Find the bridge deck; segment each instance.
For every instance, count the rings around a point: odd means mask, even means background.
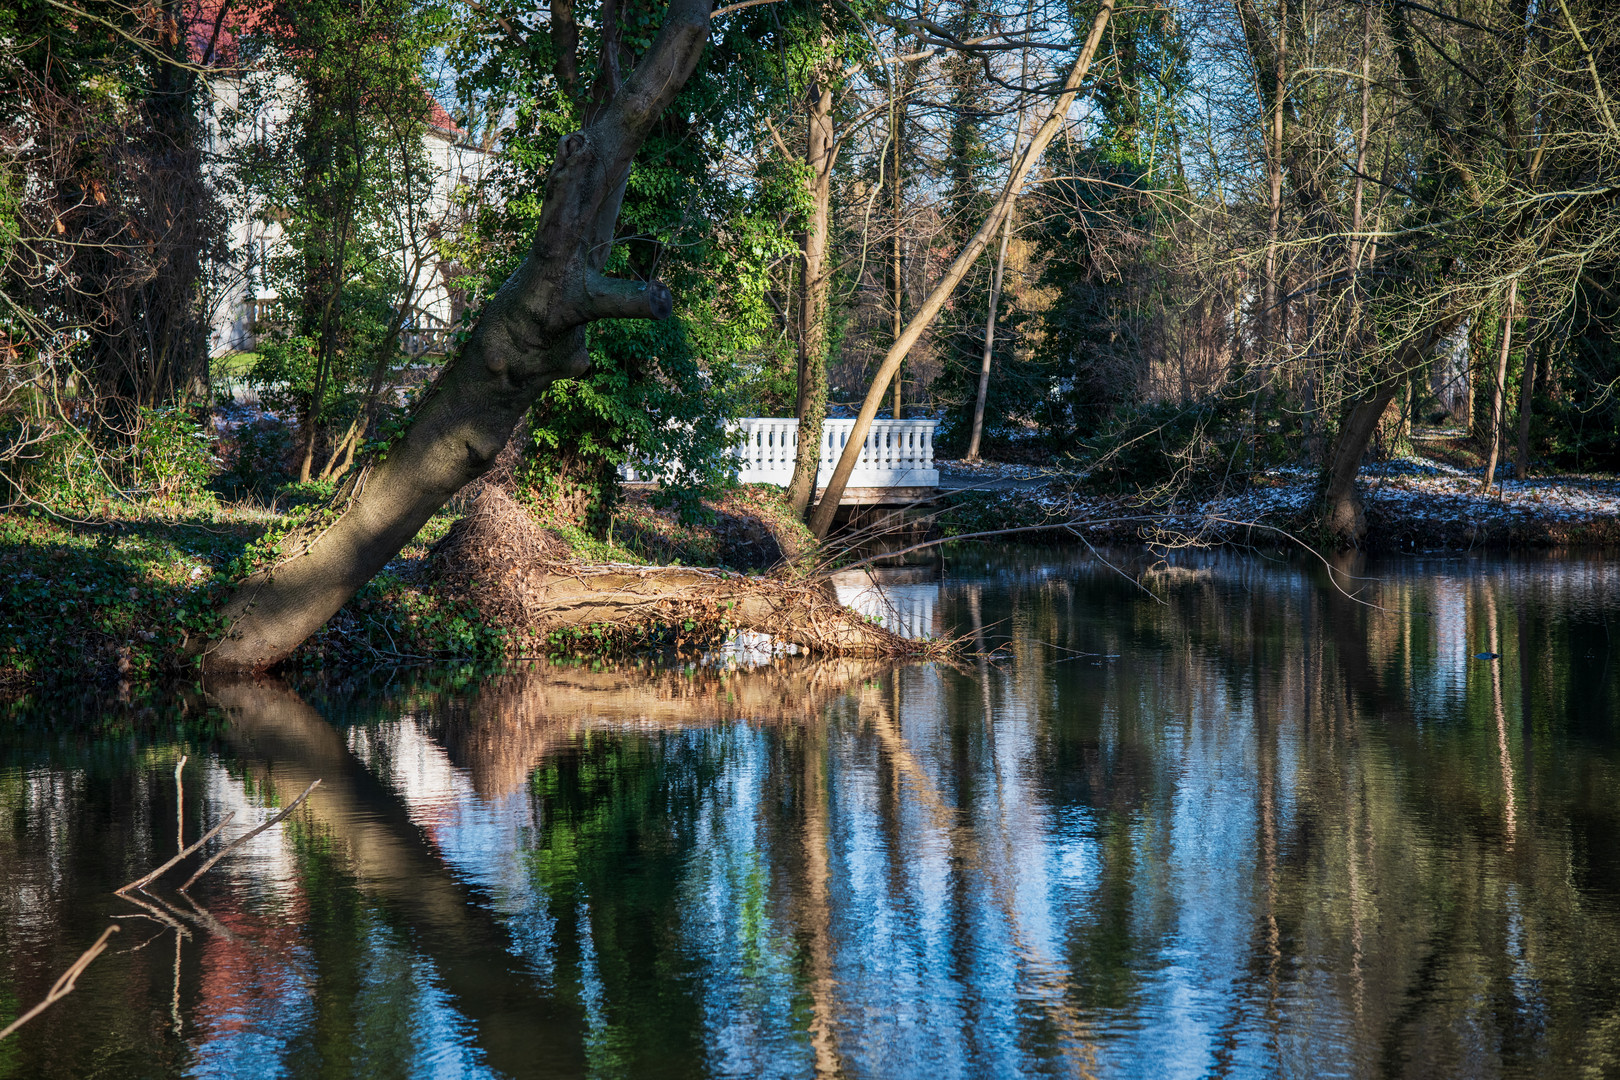
[[[877,420],[872,423],[840,504],[853,506],[906,505],[934,498],[941,483],[934,461],[933,438],[936,420]],[[791,418],[746,418],[735,422],[742,435],[742,443],[733,453],[740,483],[769,483],[785,487],[790,483],[798,450],[798,420]],[[854,419],[829,419],[823,422],[817,494],[829,481],[853,431]],[[656,462],[642,462],[620,469],[626,483],[655,483],[665,470]]]

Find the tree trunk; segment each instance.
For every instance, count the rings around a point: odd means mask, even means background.
[[[1369,388],[1351,399],[1341,417],[1338,434],[1329,453],[1323,476],[1319,507],[1322,523],[1339,541],[1357,545],[1366,534],[1363,503],[1357,482],[1361,462],[1378,429],[1379,423],[1409,372],[1416,370],[1431,350],[1450,333],[1461,317],[1453,315],[1441,320],[1402,344],[1388,364]]]
[[[1495,480],[1496,468],[1499,460],[1502,436],[1506,377],[1514,323],[1518,282],[1516,278],[1510,283],[1506,299],[1498,360],[1493,379],[1488,430],[1487,461],[1481,487],[1481,493],[1488,492]]]
[[[1022,153],[1015,154],[1007,183],[989,214],[888,351],[873,380],[830,482],[811,516],[810,529],[819,538],[827,535],[865,439],[890,383],[911,346],[933,322],[949,296],[986,247],[1008,213],[1018,193],[1051,140],[1067,120],[1068,111],[1088,71],[1114,7],[1114,0],[1103,0],[1089,34],[1050,113]]]
[[[979,460],[984,418],[993,357],[995,327],[1014,215],[1010,207],[1003,226],[999,250],[988,301],[984,348],[966,460],[974,462]],[[1020,98],[1013,150],[1016,154],[1021,144],[1025,118],[1024,99]],[[1028,83],[1029,54],[1026,48],[1021,59],[1020,87]],[[1032,21],[1033,9],[1033,4],[1026,11],[1026,22]]]
[[[542,213],[527,258],[488,303],[461,352],[425,396],[406,431],[374,461],[351,473],[323,519],[283,540],[276,563],[252,574],[223,606],[228,631],[202,650],[208,670],[264,669],[283,659],[373,577],[453,494],[488,469],[535,398],[557,378],[577,376],[588,368],[584,327],[598,318],[668,318],[674,299],[663,284],[615,280],[602,276],[632,160],[657,119],[692,72],[708,37],[710,0],[673,0],[653,46],[621,87],[616,77],[590,125],[562,139],[546,183]]]
[[[1540,355],[1532,356],[1527,353],[1523,369],[1518,416],[1518,436],[1515,466],[1516,479],[1523,481],[1528,478],[1530,425],[1532,414],[1532,404],[1535,391],[1537,371],[1540,364]],[[1538,354],[1545,354],[1548,347],[1545,337],[1537,350]]]
[[[996,319],[1012,225],[1013,216],[1010,210],[1004,221],[996,265],[989,294],[983,353],[975,401],[969,445],[965,457],[967,461],[978,462],[992,363]]]
[[[827,247],[834,140],[831,116],[833,97],[830,85],[813,80],[807,96],[807,133],[806,160],[811,211],[801,243],[802,279],[797,377],[798,441],[793,475],[787,494],[795,513],[802,515],[813,497],[820,461],[821,436],[827,401],[825,323],[829,279],[824,266]]]

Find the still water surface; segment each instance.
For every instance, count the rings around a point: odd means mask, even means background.
[[[1007,1076],[1566,1076],[1620,1074],[1620,764],[1613,622],[1620,623],[1620,564],[1566,559],[1405,561],[1364,565],[1359,604],[1304,564],[1233,554],[1191,555],[1131,582],[1089,557],[1048,551],[954,557],[944,578],[912,573],[854,598],[909,628],[966,634],[983,652],[955,666],[776,662],[524,668],[489,678],[429,669],[354,683],[240,684],[142,709],[117,703],[44,703],[0,733],[0,1019],[30,1005],[107,924],[123,927],[71,996],[0,1046],[0,1076],[1002,1077]],[[185,839],[238,812],[231,836],[321,778],[306,807],[227,857],[186,899],[173,890],[188,868],[127,901],[111,891],[177,851],[175,764],[183,753]]]

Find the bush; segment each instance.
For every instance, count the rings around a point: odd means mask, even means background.
[[[188,411],[180,408],[156,409],[140,408],[138,412],[138,428],[128,459],[128,477],[133,494],[146,494],[160,501],[190,500],[202,497],[207,483],[217,466],[211,433]]]
[[[277,419],[267,417],[248,423],[243,423],[234,429],[224,454],[229,466],[220,474],[216,485],[221,493],[233,498],[241,498],[250,494],[265,498],[289,479],[286,463],[292,451],[292,437],[286,425]]]

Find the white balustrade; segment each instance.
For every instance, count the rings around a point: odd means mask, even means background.
[[[940,477],[934,462],[933,438],[936,420],[875,420],[871,426],[847,486],[851,488],[938,487]],[[734,450],[740,483],[769,483],[786,487],[791,481],[797,452],[798,420],[790,418],[746,418],[735,421],[743,436],[741,445]],[[818,487],[824,487],[830,480],[854,426],[854,419],[829,419],[823,422]],[[662,470],[657,463],[638,462],[621,466],[621,477],[628,482],[657,481]]]

